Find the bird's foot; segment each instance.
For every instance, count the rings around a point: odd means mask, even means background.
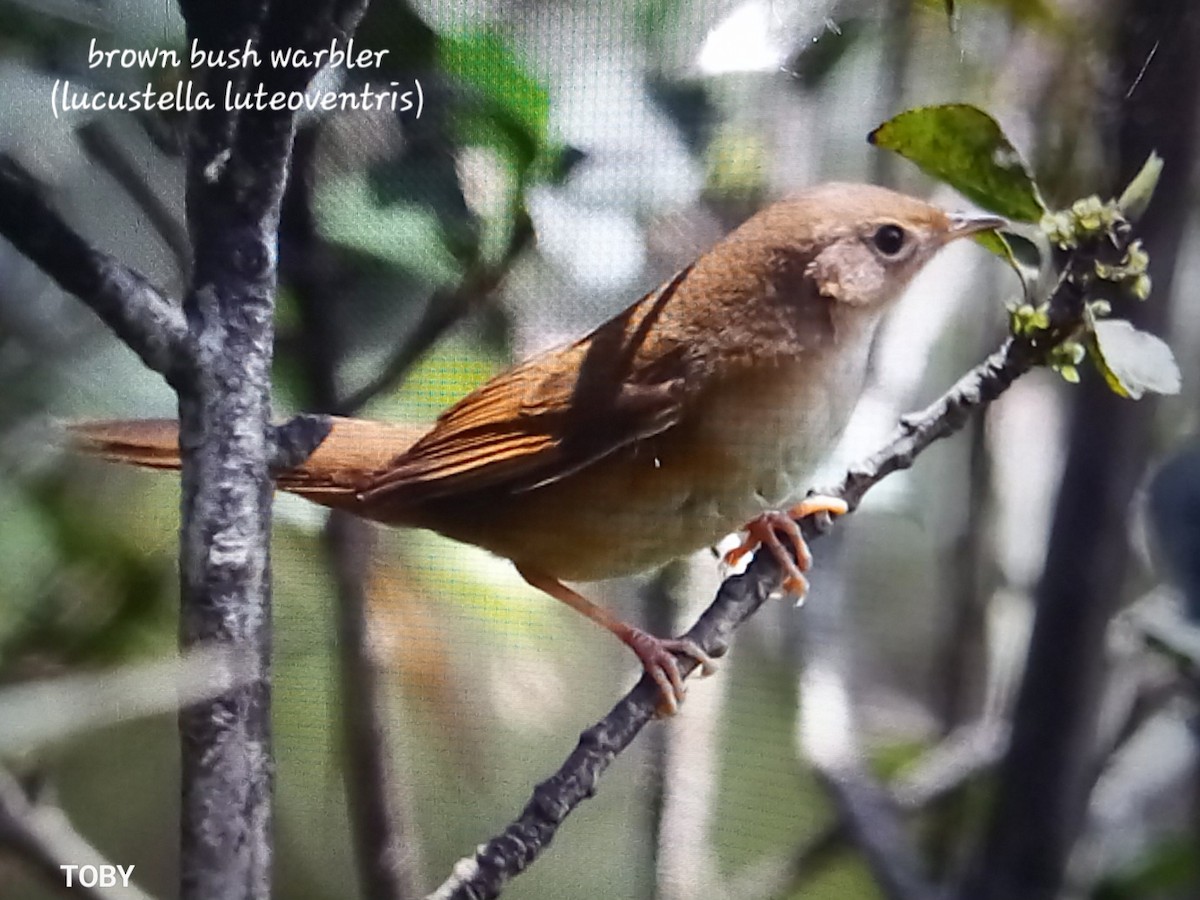
[[[848,511],[848,506],[843,499],[822,495],[812,495],[787,511],[767,511],[746,525],[746,537],[742,543],[724,555],[724,564],[735,566],[747,554],[761,546],[766,547],[776,559],[784,573],[783,590],[801,599],[806,595],[808,584],[803,573],[812,567],[812,556],[797,521],[807,516],[823,512],[833,515],[842,515]],[[785,546],[780,537],[780,531],[791,545],[791,553]]]
[[[659,638],[640,629],[628,625],[628,631],[621,635],[622,640],[637,654],[646,672],[658,686],[660,693],[660,701],[656,709],[659,716],[670,716],[676,713],[686,691],[677,656],[688,656],[699,664],[702,678],[714,673],[717,668],[715,661],[694,642],[686,639],[667,639]]]
[[[691,640],[658,638],[619,619],[606,609],[588,600],[556,579],[528,566],[517,564],[517,570],[530,585],[563,602],[609,630],[636,653],[646,671],[659,687],[660,701],[657,708],[659,716],[675,714],[685,693],[684,681],[676,655],[690,657],[699,664],[702,676],[709,676],[717,670],[713,659]]]

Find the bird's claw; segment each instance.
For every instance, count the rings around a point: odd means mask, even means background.
[[[665,639],[656,637],[639,629],[631,629],[625,641],[638,656],[647,674],[652,678],[659,688],[660,698],[656,711],[659,716],[671,716],[677,712],[686,692],[683,675],[680,669],[677,656],[685,656],[697,661],[702,678],[712,675],[717,669],[716,662],[693,641],[685,639]]]
[[[848,506],[843,499],[822,495],[813,495],[787,511],[767,511],[746,525],[746,538],[736,547],[725,554],[724,563],[730,566],[736,565],[745,555],[761,546],[767,547],[779,564],[784,574],[782,585],[783,591],[802,600],[809,588],[804,573],[812,567],[812,556],[797,521],[807,516],[823,512],[832,515],[842,515],[848,511]],[[790,553],[780,538],[781,531],[792,547]]]

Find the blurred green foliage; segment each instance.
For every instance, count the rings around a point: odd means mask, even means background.
[[[1119,871],[1104,880],[1092,894],[1092,900],[1134,900],[1151,897],[1189,896],[1200,879],[1200,863],[1195,852],[1194,835],[1176,835],[1156,842]]]
[[[493,296],[478,297],[394,389],[374,398],[368,411],[379,418],[425,422],[526,348],[577,334],[672,272],[758,203],[807,181],[861,176],[868,152],[861,135],[895,110],[877,107],[884,74],[872,62],[888,39],[876,10],[833,4],[828,18],[785,20],[725,40],[735,64],[721,72],[696,61],[731,11],[714,4],[635,0],[583,14],[555,4],[531,10],[374,2],[355,39],[363,47],[391,51],[372,79],[421,80],[427,103],[421,119],[348,117],[316,121],[312,212],[336,290],[326,339],[336,344],[338,386],[345,392],[369,381],[436,303],[474,279],[499,283]],[[81,463],[29,437],[30,422],[57,417],[171,414],[172,396],[92,324],[88,314],[17,267],[0,285],[0,444],[0,677],[8,683],[172,653],[174,647],[176,488],[172,478]],[[522,584],[508,565],[430,535],[383,537],[374,558],[373,610],[386,674],[397,769],[408,788],[428,886],[520,809],[529,792],[636,675],[628,653]],[[331,582],[318,540],[321,513],[291,498],[279,502],[274,546],[279,895],[302,900],[345,896],[355,877],[342,788]],[[711,848],[719,875],[729,880],[787,856],[828,823],[829,812],[795,745],[795,667],[767,627],[750,630],[724,665]],[[50,775],[72,820],[115,861],[137,863],[141,885],[163,898],[174,896],[176,754],[171,716],[118,724],[19,761]],[[616,763],[601,787],[512,893],[526,898],[643,897],[652,891],[655,757],[647,741]],[[105,78],[79,70],[88,40],[98,32],[113,47],[179,41],[179,22],[161,26],[164,4],[135,0],[116,12],[68,0],[41,8],[0,0],[0,105],[41,109],[47,77]],[[84,233],[178,293],[183,277],[152,227],[102,160],[89,156],[51,127],[6,130],[0,122],[0,144],[42,161],[64,207]],[[993,34],[1055,33],[1063,18],[1047,0],[963,0],[954,14],[971,52],[946,27],[944,4],[917,7],[913,80],[929,100],[982,100],[999,63],[978,50]],[[108,116],[105,120],[168,213],[183,219],[177,120]],[[887,615],[887,647],[870,658],[878,682],[919,697],[929,687],[928,608]],[[306,404],[312,373],[300,285],[285,281],[280,290],[275,398],[281,410]],[[847,577],[864,596],[928,597],[931,559],[915,551],[881,561],[876,550]],[[848,851],[787,895],[797,900],[878,896],[861,862]],[[873,755],[890,772],[931,739],[927,728],[873,734]],[[597,220],[635,233],[646,257],[611,253],[590,238]],[[1040,202],[1017,170],[1002,190],[1012,214],[1040,216]],[[33,898],[56,896],[45,885],[0,871],[0,893]],[[1110,897],[1153,896],[1152,881],[1132,879]],[[514,237],[532,221],[540,241],[510,255]],[[589,261],[593,270],[626,272],[597,287],[579,275]],[[983,127],[982,146],[1007,153],[1013,146]],[[612,604],[632,605],[628,587],[607,586]],[[895,542],[896,524],[890,521],[875,538]],[[921,533],[925,554],[940,537]]]

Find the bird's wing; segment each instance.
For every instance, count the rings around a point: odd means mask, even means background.
[[[538,356],[495,377],[441,415],[431,432],[373,476],[360,491],[360,500],[370,502],[385,498],[401,503],[495,488],[517,493],[560,480],[619,449],[666,430],[679,421],[684,408],[686,347],[652,347],[653,323],[688,270],[575,344]]]

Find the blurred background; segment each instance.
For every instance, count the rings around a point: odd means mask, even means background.
[[[954,4],[908,0],[627,0],[611,4],[375,0],[355,44],[388,52],[379,69],[323,72],[322,87],[420,80],[423,112],[335,113],[304,119],[283,216],[275,390],[278,415],[317,409],[420,424],[513,360],[587,331],[668,277],[762,205],[799,187],[827,180],[876,181],[961,209],[965,202],[864,140],[874,125],[910,106],[971,101],[993,113],[1030,161],[1050,204],[1118,192],[1156,146],[1167,167],[1145,229],[1156,291],[1145,306],[1117,312],[1167,339],[1183,367],[1183,392],[1157,402],[1116,399],[1090,370],[1077,387],[1046,370],[1024,377],[987,415],[872,492],[860,511],[819,544],[808,605],[771,604],[741,632],[718,677],[694,683],[679,717],[650,727],[561,831],[552,849],[507,892],[521,898],[882,897],[811,773],[810,758],[849,745],[894,788],[932,875],[966,878],[977,846],[999,848],[1014,828],[1068,847],[1065,897],[1200,898],[1195,714],[1200,576],[1200,457],[1196,452],[1200,268],[1194,171],[1200,26],[1187,4],[1117,0],[979,0]],[[344,735],[356,699],[377,700],[384,714],[393,807],[405,830],[411,881],[425,891],[521,810],[530,793],[637,678],[635,659],[614,640],[525,585],[509,564],[425,533],[374,531],[280,495],[274,535],[278,897],[347,897],[357,875],[346,801],[359,772]],[[174,689],[160,666],[176,652],[178,484],[172,477],[106,467],[64,453],[55,423],[76,418],[174,416],[174,394],[75,301],[0,242],[0,736],[0,764],[29,797],[64,809],[76,829],[155,898],[176,896],[178,781]],[[179,116],[49,109],[56,78],[85,90],[169,89],[185,72],[87,67],[88,48],[185,48],[182,20],[167,0],[0,0],[0,147],[38,175],[75,228],[177,297],[188,279]],[[899,415],[931,400],[1002,341],[1018,279],[974,245],[949,248],[915,282],[875,347],[871,387],[817,485],[883,443]],[[641,579],[589,587],[589,593],[660,633],[681,631],[711,599],[722,574],[711,552]],[[339,686],[350,632],[338,611],[361,598],[376,684]],[[0,896],[57,897],[0,827]]]

